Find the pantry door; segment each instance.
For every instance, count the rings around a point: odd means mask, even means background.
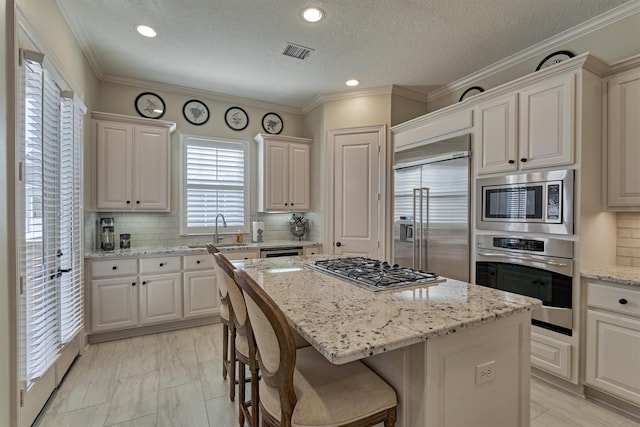
[[[328,146],[329,184],[328,188],[332,190],[329,196],[329,229],[333,232],[330,237],[334,254],[353,256],[362,256],[380,259],[384,258],[384,248],[381,240],[384,235],[384,211],[383,207],[385,178],[384,167],[386,127],[382,126],[331,130],[328,135]]]

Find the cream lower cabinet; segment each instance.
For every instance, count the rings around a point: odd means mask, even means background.
[[[214,260],[209,253],[200,255],[185,255],[183,258],[183,266],[184,270],[183,277],[183,314],[184,318],[198,317],[200,316],[213,315],[218,313],[220,301],[213,264]]]
[[[585,383],[592,387],[608,393],[640,407],[640,286],[624,286],[598,281],[589,281],[587,285],[586,368]]]
[[[182,278],[180,273],[169,274],[148,276],[140,276],[140,324],[143,325],[160,322],[178,320],[182,318]]]
[[[138,325],[138,316],[139,310],[138,295],[137,276],[123,277],[91,280],[91,324],[90,331],[97,332],[134,327]]]
[[[320,245],[315,245],[311,246],[305,246],[303,249],[303,255],[314,255],[322,253],[322,246]]]

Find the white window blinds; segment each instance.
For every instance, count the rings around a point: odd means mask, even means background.
[[[248,143],[242,142],[221,140],[203,137],[183,136],[183,202],[182,234],[212,234],[215,226],[215,218],[219,213],[223,214],[228,226],[224,232],[248,232],[247,218],[248,214],[247,202],[248,198],[247,184]],[[223,221],[219,221],[220,227]]]
[[[18,197],[21,201],[20,235],[21,303],[21,361],[23,380],[30,387],[57,360],[60,349],[82,328],[83,311],[81,199],[82,119],[84,108],[79,102],[61,96],[61,90],[44,66],[39,61],[24,59],[21,70],[21,121],[20,131],[21,187]]]

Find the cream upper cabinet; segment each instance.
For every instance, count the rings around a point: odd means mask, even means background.
[[[258,212],[308,211],[311,207],[310,190],[310,156],[312,140],[308,139],[275,135],[267,135],[259,134],[254,138],[258,145]]]
[[[478,121],[476,133],[479,149],[478,174],[488,173],[507,172],[569,164],[574,163],[575,87],[575,74],[566,74],[544,80],[521,88],[513,92],[483,101],[476,106]]]
[[[518,169],[517,154],[517,93],[488,100],[477,105],[477,132],[479,160],[478,169],[479,173],[488,173],[514,171]]]
[[[607,206],[613,210],[640,210],[640,159],[640,68],[638,68],[612,77],[608,82],[608,109],[607,172]]]
[[[519,91],[519,160],[521,169],[529,169],[552,166],[570,164],[574,163],[575,89],[575,74],[567,74],[545,80]]]
[[[170,211],[170,134],[176,124],[162,121],[93,112],[92,116],[96,155],[96,207],[98,211]]]

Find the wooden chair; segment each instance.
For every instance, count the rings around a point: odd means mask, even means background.
[[[222,281],[227,289],[231,310],[231,317],[233,325],[232,334],[232,339],[235,344],[231,348],[231,360],[238,360],[239,408],[239,425],[244,426],[245,418],[251,427],[258,427],[259,412],[258,405],[259,400],[258,381],[258,366],[256,358],[256,348],[251,326],[242,292],[234,280],[234,274],[235,268],[222,253],[216,253],[214,257],[217,265],[223,273]],[[246,400],[246,394],[245,369],[247,365],[249,369],[251,378],[251,397],[249,401]]]
[[[261,373],[259,403],[264,426],[340,426],[359,427],[372,426],[383,421],[385,427],[395,426],[397,408],[397,398],[394,390],[382,379],[361,362],[353,362],[341,365],[334,365],[312,347],[296,349],[292,331],[282,311],[260,286],[243,270],[235,270],[235,281],[242,288],[258,351],[258,361]]]
[[[223,381],[229,374],[230,382],[229,396],[231,401],[235,401],[235,370],[236,366],[230,357],[229,352],[229,344],[235,345],[231,339],[233,324],[231,321],[231,309],[226,284],[222,277],[223,272],[217,264],[214,256],[214,271],[216,272],[217,286],[219,291],[219,295],[221,303],[220,310],[220,320],[223,326],[223,344],[222,371]],[[220,251],[211,243],[207,243],[206,247],[209,253],[213,256]]]

